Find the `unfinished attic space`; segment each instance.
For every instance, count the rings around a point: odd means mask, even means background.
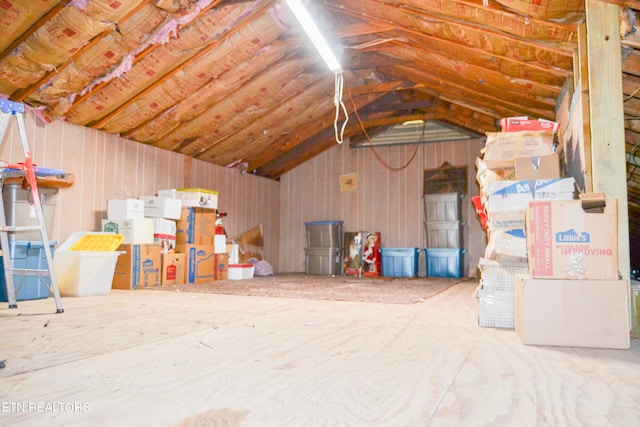
[[[639,426],[640,422],[640,37],[640,4],[632,0],[0,0],[0,325],[0,425],[70,425],[299,427],[328,425],[356,427],[477,426]]]

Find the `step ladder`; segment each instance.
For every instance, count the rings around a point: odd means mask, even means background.
[[[0,144],[3,140],[11,120],[14,116],[17,121],[20,138],[25,158],[25,162],[12,164],[0,161],[0,246],[2,252],[6,289],[8,298],[9,308],[17,308],[16,298],[26,276],[36,276],[40,285],[46,287],[50,294],[54,296],[56,307],[56,313],[63,313],[57,281],[54,271],[52,254],[45,224],[44,216],[36,176],[36,168],[41,176],[47,174],[33,165],[28,145],[24,121],[24,104],[0,99]],[[31,193],[34,209],[37,217],[38,225],[28,226],[7,226],[4,206],[3,191],[5,179],[12,177],[25,177]],[[47,269],[13,268],[8,233],[26,231],[39,229],[47,264]],[[20,277],[18,287],[14,286],[14,275]],[[44,280],[49,277],[49,284]]]

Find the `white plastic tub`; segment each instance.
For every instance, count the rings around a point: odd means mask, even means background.
[[[229,264],[228,269],[228,280],[237,280],[252,279],[254,275],[254,268],[255,268],[254,264]]]
[[[104,234],[91,232],[79,232],[73,234],[58,247],[54,259],[54,269],[58,283],[60,295],[66,297],[75,297],[95,295],[105,295],[110,293],[116,264],[120,252],[110,251],[92,251],[70,250],[71,246],[84,234]]]

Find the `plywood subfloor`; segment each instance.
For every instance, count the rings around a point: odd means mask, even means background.
[[[412,304],[421,302],[436,295],[457,283],[473,279],[422,277],[407,278],[403,277],[371,277],[310,275],[301,273],[288,273],[268,276],[257,276],[250,280],[217,280],[209,283],[168,285],[149,288],[155,290],[240,295],[329,300],[338,301],[371,302],[394,304]]]
[[[457,284],[421,303],[408,305],[150,291],[114,291],[106,297],[63,298],[65,314],[54,314],[53,300],[20,302],[18,310],[0,309],[0,360],[6,359],[6,367],[0,370],[0,425],[69,425],[168,426],[191,425],[234,426],[592,426],[640,426],[640,342],[633,341],[631,350],[613,350],[523,346],[513,331],[477,327],[473,282]]]

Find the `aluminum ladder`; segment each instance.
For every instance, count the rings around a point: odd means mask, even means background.
[[[53,258],[45,224],[41,198],[39,193],[35,171],[28,145],[24,121],[24,104],[0,99],[0,143],[2,143],[12,117],[16,118],[25,159],[24,163],[10,164],[3,162],[0,166],[0,246],[2,252],[6,289],[8,298],[9,308],[17,308],[16,298],[26,276],[37,276],[39,284],[46,287],[55,300],[56,308],[56,313],[64,313],[53,265]],[[26,177],[32,197],[34,209],[37,217],[38,225],[26,226],[7,226],[4,206],[3,191],[5,179],[14,176]],[[18,232],[39,229],[47,264],[47,269],[13,268],[8,235],[9,232]],[[14,275],[21,277],[16,289],[14,285]],[[50,280],[48,285],[45,281],[47,276]]]

